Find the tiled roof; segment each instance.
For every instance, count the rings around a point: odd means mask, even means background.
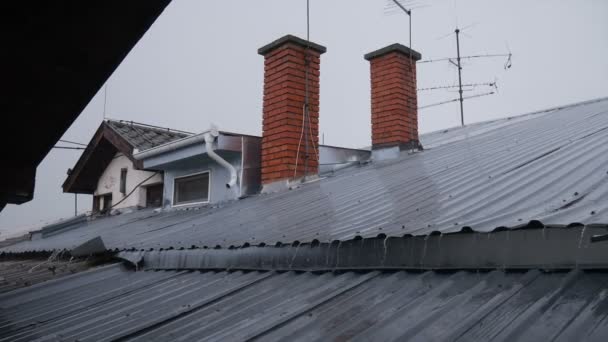
[[[130,121],[125,121],[107,120],[106,123],[126,140],[135,148],[141,151],[170,142],[176,140],[186,137],[192,134],[167,128],[156,127]]]
[[[406,341],[604,341],[608,333],[608,273],[574,271],[546,273],[536,270],[521,272],[494,271],[490,272],[347,272],[341,273],[152,271],[138,272],[126,271],[118,266],[110,266],[57,280],[52,283],[0,295],[0,341],[64,340],[75,341],[241,341],[249,340],[330,341]]]
[[[145,211],[87,222],[77,229],[45,239],[21,243],[0,250],[11,251],[70,249],[99,235],[109,249],[221,246],[233,246],[298,242],[348,240],[360,236],[365,238],[384,234],[388,236],[425,235],[435,232],[448,233],[467,231],[490,232],[503,227],[518,227],[534,220],[550,225],[608,223],[608,146],[608,99],[601,99],[528,115],[478,124],[422,135],[424,152],[403,155],[399,159],[372,163],[343,170],[332,176],[291,191],[250,197],[216,207],[203,207],[198,210],[153,212]]]

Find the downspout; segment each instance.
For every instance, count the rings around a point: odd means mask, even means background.
[[[235,168],[228,162],[224,159],[219,156],[213,149],[213,143],[215,139],[219,134],[217,130],[213,129],[208,132],[204,133],[204,136],[206,151],[209,157],[218,163],[229,171],[230,175],[230,181],[226,185],[227,188],[231,188],[236,185],[237,179],[237,172]]]

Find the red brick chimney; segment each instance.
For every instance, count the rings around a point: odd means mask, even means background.
[[[418,136],[418,131],[416,77],[416,61],[421,59],[421,54],[400,44],[393,44],[367,54],[363,57],[370,62],[371,74],[372,128],[372,150],[397,147],[401,150],[421,149]]]
[[[318,139],[320,55],[326,51],[325,47],[291,35],[287,35],[259,49],[258,53],[265,57],[263,113],[262,156],[261,176],[263,185],[318,174]],[[309,120],[303,121],[305,109],[307,77],[308,79],[308,106]]]

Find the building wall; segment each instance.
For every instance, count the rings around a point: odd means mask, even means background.
[[[112,203],[116,204],[132,191],[140,182],[151,176],[154,172],[139,170],[134,169],[133,164],[128,158],[120,153],[117,153],[112,161],[104,171],[98,181],[97,189],[95,190],[94,195],[100,195],[112,193]],[[139,189],[135,190],[130,196],[114,208],[114,209],[138,206],[144,207],[146,203],[146,192],[145,185],[149,185],[163,182],[162,174],[158,174],[142,184]],[[126,191],[124,195],[120,192],[120,177],[122,168],[127,168]]]
[[[205,155],[201,155],[174,162],[164,170],[164,184],[163,207],[171,207],[173,199],[174,183],[175,178],[206,171],[210,171],[210,194],[209,203],[215,203],[238,199],[240,195],[240,184],[232,188],[227,188],[226,184],[230,179],[230,173],[223,167]],[[239,183],[241,179],[241,153],[219,152],[220,156],[232,164],[236,169],[239,176]]]

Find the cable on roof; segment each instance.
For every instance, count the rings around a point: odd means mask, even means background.
[[[85,146],[85,147],[89,145],[85,144],[72,141],[66,140],[64,140],[60,139],[59,142],[61,142],[73,144],[78,145]]]
[[[156,172],[136,185],[129,193],[118,202],[112,205],[109,209],[111,209],[113,208],[124,201],[125,200],[137,189],[144,183],[149,180],[155,176],[159,174],[159,173],[157,170]]]
[[[295,180],[297,173],[297,168],[299,160],[299,155],[302,139],[304,136],[307,125],[309,128],[311,141],[315,152],[316,159],[318,160],[318,156],[312,133],[311,123],[309,115],[309,83],[310,55],[309,51],[310,41],[310,1],[306,0],[306,27],[307,33],[306,40],[307,42],[305,50],[305,99],[302,111],[302,127],[297,150],[293,179]],[[308,173],[309,145],[308,137],[305,141],[304,175],[303,173],[304,178]]]
[[[28,273],[32,273],[35,269],[43,265],[48,263],[50,264],[57,259],[57,258],[59,254],[59,250],[56,250],[52,252],[48,259],[44,261],[41,263],[37,264],[30,269],[29,268]],[[63,253],[63,251],[60,252]]]
[[[58,149],[62,149],[79,150],[86,150],[86,148],[84,147],[79,147],[63,146],[53,146],[53,148]]]

